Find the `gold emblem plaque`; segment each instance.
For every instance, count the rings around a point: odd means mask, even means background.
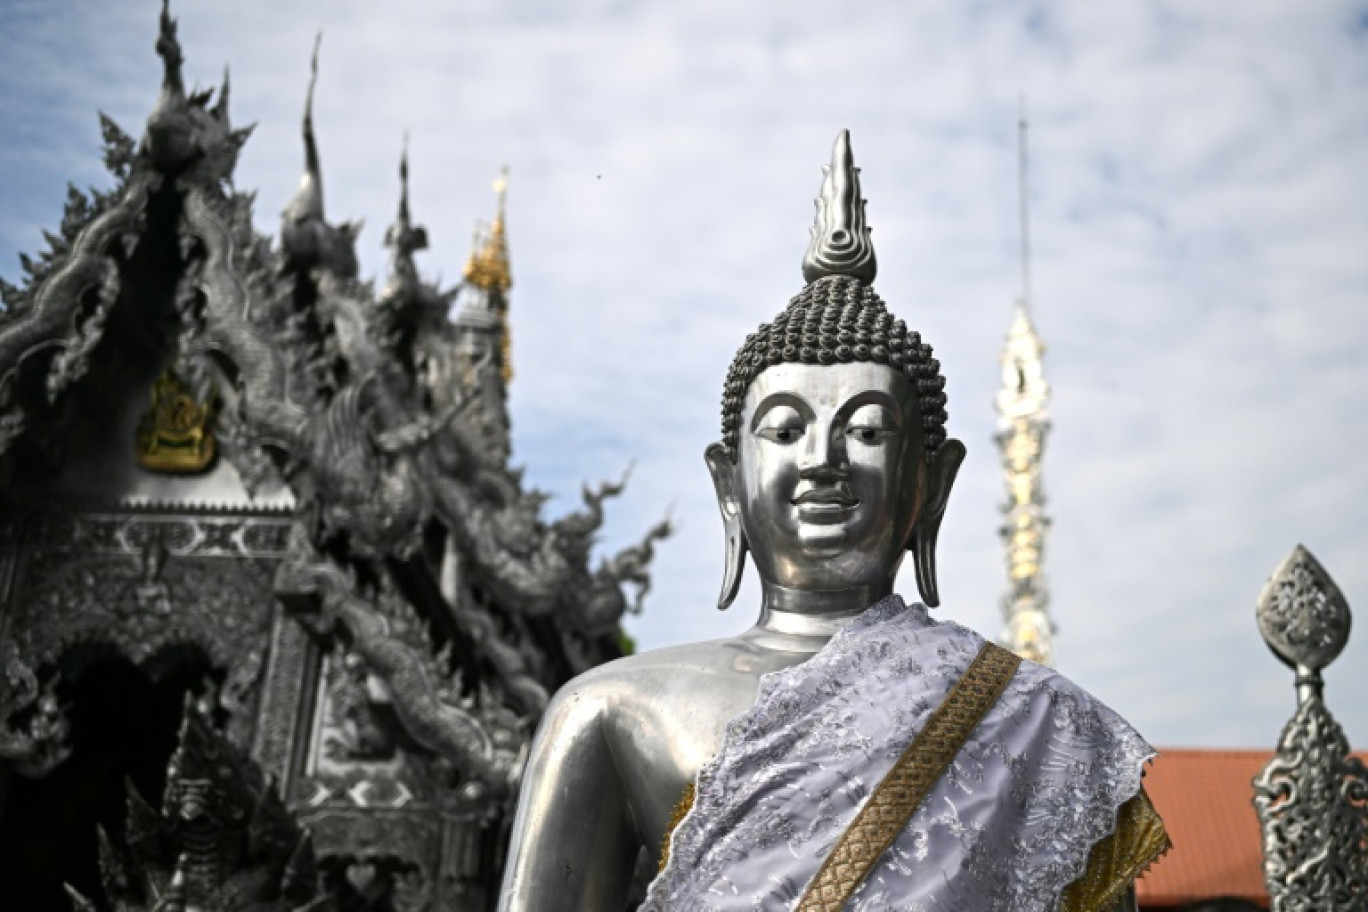
[[[153,384],[151,409],[142,416],[136,434],[137,460],[139,466],[153,472],[173,474],[194,474],[206,470],[212,462],[216,451],[212,425],[214,399],[203,402],[197,400],[187,385],[168,367],[161,374]]]

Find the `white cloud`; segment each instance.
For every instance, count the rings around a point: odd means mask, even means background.
[[[633,458],[638,469],[605,534],[609,544],[625,544],[672,502],[684,528],[660,552],[649,612],[629,625],[647,646],[738,630],[757,593],[748,587],[729,616],[714,612],[721,539],[700,452],[715,435],[719,383],[736,345],[794,293],[820,166],[838,127],[852,127],[881,259],[880,293],[935,345],[950,379],[951,430],[971,447],[942,543],[946,613],[994,633],[1004,573],[995,531],[1001,490],[991,440],[998,351],[1017,289],[1014,130],[1017,91],[1031,93],[1036,319],[1046,339],[1056,427],[1045,468],[1055,526],[1048,559],[1062,666],[1126,712],[1158,743],[1270,745],[1290,706],[1291,681],[1257,640],[1251,604],[1265,575],[1299,539],[1318,552],[1353,602],[1368,611],[1365,547],[1368,351],[1368,190],[1359,173],[1368,155],[1368,28],[1362,3],[1050,3],[865,2],[834,9],[829,3],[543,4],[399,2],[387,6],[344,0],[326,8],[295,2],[177,5],[190,73],[208,85],[231,62],[235,118],[259,123],[238,170],[239,186],[258,189],[258,225],[271,232],[301,170],[298,123],[313,32],[326,29],[316,111],[331,218],[366,218],[362,260],[372,273],[382,266],[379,238],[394,209],[400,136],[411,132],[415,212],[435,239],[424,268],[457,279],[474,219],[490,214],[489,180],[506,160],[512,167],[516,459],[567,508],[582,480],[614,476]],[[79,0],[59,14],[45,2],[9,3],[0,67],[1,166],[0,267],[55,223],[65,181],[90,182],[98,172],[95,108],[105,109],[135,132],[156,95],[155,9]],[[1368,643],[1361,634],[1329,675],[1331,703],[1360,747],[1368,742],[1368,708],[1349,696],[1368,689]]]

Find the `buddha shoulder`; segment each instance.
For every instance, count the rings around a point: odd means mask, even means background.
[[[765,648],[742,636],[667,647],[621,658],[592,669],[571,680],[557,693],[547,715],[590,713],[597,716],[634,716],[677,713],[690,717],[702,709],[714,709],[733,714],[753,702],[760,675],[797,663],[798,656]]]

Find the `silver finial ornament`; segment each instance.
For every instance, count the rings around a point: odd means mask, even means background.
[[[865,212],[865,201],[861,196],[859,169],[854,166],[849,131],[843,129],[836,138],[830,165],[824,167],[824,178],[820,194],[816,201],[816,216],[802,269],[805,281],[810,283],[829,276],[849,276],[867,285],[873,284],[878,268]]]
[[[1317,673],[1330,664],[1341,652],[1348,640],[1351,620],[1348,604],[1338,587],[1314,556],[1300,543],[1274,572],[1264,587],[1258,599],[1257,618],[1260,631],[1271,650],[1290,667],[1302,667]]]
[[[1253,781],[1255,807],[1263,832],[1264,874],[1273,912],[1352,912],[1368,908],[1368,770],[1351,752],[1347,738],[1325,704],[1321,671],[1334,660],[1346,645],[1350,626],[1350,609],[1338,587],[1309,551],[1299,544],[1275,571],[1260,595],[1257,614],[1260,630],[1273,653],[1296,670],[1298,708],[1282,732],[1275,756]]]

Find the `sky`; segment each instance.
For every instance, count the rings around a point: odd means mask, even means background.
[[[419,259],[427,277],[458,281],[475,221],[493,215],[492,178],[510,166],[514,460],[550,494],[549,517],[574,508],[580,485],[634,471],[603,532],[604,551],[627,545],[669,509],[681,529],[659,549],[646,611],[625,624],[642,649],[737,632],[752,623],[759,601],[753,570],[730,612],[715,610],[722,563],[721,527],[701,452],[717,437],[720,385],[735,348],[797,292],[814,199],[835,132],[849,127],[880,263],[877,290],[934,347],[948,378],[950,432],[969,448],[941,535],[941,615],[996,636],[1006,572],[997,530],[1005,490],[993,441],[999,354],[1020,287],[1016,123],[1023,92],[1030,108],[1033,316],[1047,346],[1045,372],[1054,389],[1044,477],[1053,524],[1046,557],[1059,668],[1120,710],[1157,746],[1271,747],[1294,706],[1292,677],[1261,644],[1253,604],[1266,577],[1298,541],[1320,557],[1351,603],[1368,612],[1368,356],[1368,2],[1226,2],[929,0],[639,3],[397,0],[182,2],[175,3],[189,82],[215,86],[231,66],[233,122],[257,124],[236,171],[237,188],[255,190],[257,228],[272,235],[303,168],[299,124],[314,33],[324,31],[315,113],[329,219],[365,219],[358,246],[365,274],[384,274],[383,230],[396,211],[398,152],[409,133],[413,208],[434,243]],[[17,282],[19,251],[37,252],[59,221],[66,183],[102,186],[97,109],[138,135],[160,86],[155,0],[0,0],[0,275]],[[1327,675],[1327,701],[1358,748],[1368,744],[1368,635],[1360,631]],[[901,591],[915,596],[909,565]]]

